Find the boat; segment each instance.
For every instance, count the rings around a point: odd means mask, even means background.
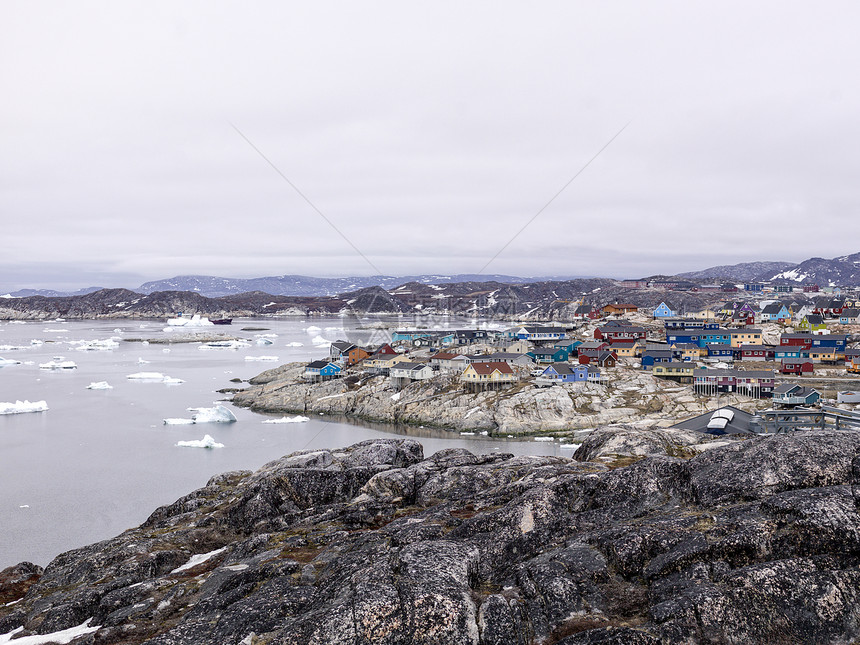
[[[210,322],[216,325],[228,325],[232,324],[232,318],[223,318],[221,319],[210,319]]]

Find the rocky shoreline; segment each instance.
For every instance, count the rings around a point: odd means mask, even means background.
[[[708,643],[851,643],[860,636],[860,433],[825,431],[753,438],[729,443],[688,459],[659,453],[634,459],[617,468],[618,454],[595,456],[612,436],[588,438],[575,458],[472,454],[462,449],[443,450],[426,459],[419,443],[409,439],[374,440],[337,450],[304,451],[273,461],[256,472],[233,472],[213,477],[205,487],[153,512],[145,523],[114,538],[57,556],[43,571],[26,564],[0,572],[0,639],[43,634],[30,642],[71,642],[75,645],[310,644],[637,645]]]
[[[302,380],[303,363],[290,363],[264,372],[249,380],[250,387],[233,395],[233,404],[260,412],[339,415],[386,423],[431,426],[458,431],[486,432],[497,435],[552,434],[563,436],[611,424],[631,424],[643,427],[666,427],[686,417],[702,413],[714,405],[709,398],[695,395],[690,387],[652,377],[648,372],[626,368],[606,369],[606,384],[587,383],[563,384],[541,389],[527,380],[510,389],[477,393],[465,392],[455,376],[441,376],[425,381],[417,381],[398,391],[392,390],[388,377],[347,378],[312,384]],[[766,404],[746,396],[727,396],[720,397],[721,404],[753,410]]]

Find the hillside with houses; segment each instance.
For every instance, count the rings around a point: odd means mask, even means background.
[[[582,432],[602,425],[623,423],[666,427],[719,406],[730,406],[747,413],[825,404],[853,412],[852,390],[860,388],[860,349],[854,334],[860,334],[860,299],[824,294],[795,298],[787,292],[747,289],[702,310],[684,310],[667,296],[654,307],[642,308],[631,303],[615,302],[602,306],[578,304],[572,322],[512,325],[473,329],[394,328],[388,331],[388,342],[365,347],[341,340],[331,343],[327,354],[307,364],[283,366],[252,379],[250,388],[236,394],[233,402],[260,410],[344,415],[379,421],[502,434]]]

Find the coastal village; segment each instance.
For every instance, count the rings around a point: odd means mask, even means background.
[[[690,289],[690,285],[674,283],[661,286],[667,296],[652,308],[617,301],[606,305],[578,304],[571,321],[468,329],[409,328],[388,330],[387,341],[368,347],[338,339],[329,346],[329,354],[302,366],[290,366],[287,381],[304,385],[302,399],[288,397],[273,405],[288,410],[353,415],[389,422],[435,425],[459,430],[509,434],[575,431],[616,423],[638,423],[668,427],[699,416],[699,428],[712,434],[776,431],[789,427],[826,422],[821,416],[805,418],[803,412],[834,409],[837,423],[854,424],[854,404],[860,401],[860,353],[853,334],[860,330],[860,297],[829,288],[827,293],[778,285],[720,285],[727,298],[701,311],[685,311],[673,304],[673,291]],[[725,408],[744,423],[713,421],[713,412]]]

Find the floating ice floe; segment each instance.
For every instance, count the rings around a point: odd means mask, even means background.
[[[245,361],[255,361],[272,362],[276,362],[279,360],[278,356],[269,356],[263,355],[265,356],[245,356]]]
[[[223,448],[224,444],[216,442],[208,433],[202,440],[197,440],[181,441],[177,442],[176,446],[181,447],[205,448],[209,449],[218,448]]]
[[[27,400],[22,401],[18,400],[14,403],[8,402],[0,402],[0,415],[15,414],[46,411],[48,408],[46,401],[42,400],[42,401],[31,402]]]
[[[546,442],[550,442],[554,441],[554,437],[535,437],[534,436],[533,441]]]
[[[300,347],[304,346],[304,344],[300,342],[291,342],[286,344],[286,347]]]
[[[264,338],[273,339],[278,337],[278,334],[272,333],[262,333],[260,334],[255,334],[255,337],[260,338]]]
[[[112,350],[120,346],[118,341],[112,338],[108,339],[100,340],[87,340],[71,341],[69,344],[79,351],[103,351]]]
[[[150,361],[146,360],[141,357],[139,357],[137,362],[139,365],[146,364],[150,363]]]
[[[312,344],[319,347],[322,346],[330,346],[332,342],[328,340],[317,334],[312,340]]]
[[[304,416],[300,416],[291,417],[283,416],[285,417],[264,420],[262,423],[267,424],[278,424],[299,423],[308,422],[309,418]]]
[[[27,348],[23,346],[5,345],[0,345],[0,351],[14,351],[23,350]]]
[[[95,390],[104,390],[113,389],[111,385],[105,381],[100,382],[93,382],[88,385],[86,389]]]
[[[256,343],[256,345],[261,346],[265,346],[272,345],[273,341],[269,338],[257,338]]]
[[[45,342],[40,339],[31,339],[30,343],[32,347],[33,346],[40,346],[44,344],[44,343]]]
[[[183,317],[168,319],[167,324],[172,327],[202,327],[215,325],[207,317],[201,317],[198,313],[189,318],[185,318]]]
[[[0,367],[4,366],[21,364],[21,361],[19,361],[11,359],[6,359],[2,357],[0,357]]]
[[[38,368],[48,370],[65,370],[76,369],[77,365],[72,361],[64,360],[64,358],[59,356],[45,363],[40,363]]]
[[[89,627],[92,617],[80,625],[55,632],[47,634],[35,634],[18,638],[12,638],[18,633],[23,631],[23,627],[19,627],[11,631],[4,634],[0,634],[0,643],[14,643],[17,645],[38,645],[51,644],[66,645],[78,637],[98,631],[102,626]]]
[[[127,375],[127,379],[149,382],[159,382],[169,384],[177,384],[185,382],[181,379],[171,377],[158,372],[139,372],[133,374]]]
[[[68,329],[47,328],[42,330],[45,333],[68,333]]]
[[[236,417],[231,411],[223,406],[217,405],[215,407],[209,408],[188,408],[188,410],[195,413],[190,419],[182,418],[170,418],[162,420],[165,425],[188,425],[202,423],[232,423],[237,421]]]
[[[199,349],[203,350],[214,349],[234,349],[247,348],[252,345],[247,341],[239,339],[241,340],[221,340],[204,343],[199,346]]]
[[[194,567],[225,551],[227,547],[223,547],[207,553],[194,555],[184,564],[171,571],[170,574],[178,573]]]
[[[308,327],[304,330],[310,335],[317,334],[323,330],[319,327],[313,325]]]

